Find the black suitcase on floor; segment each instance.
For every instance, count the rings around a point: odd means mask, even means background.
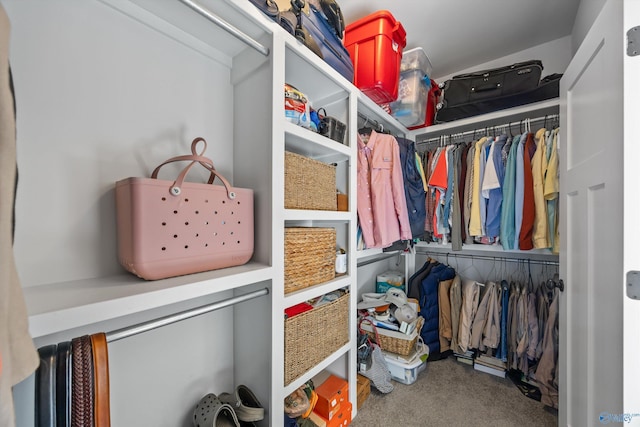
[[[453,78],[440,85],[443,91],[443,97],[437,108],[436,119],[437,123],[447,122],[538,101],[559,96],[559,82],[560,74],[555,74],[547,77],[548,81],[540,79],[543,68],[541,61],[533,60],[515,64],[505,67],[454,76]]]

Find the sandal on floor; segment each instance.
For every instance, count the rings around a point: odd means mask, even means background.
[[[247,422],[259,421],[264,418],[264,409],[252,391],[247,386],[239,385],[235,391],[235,396],[228,393],[221,393],[219,397],[220,401],[231,405],[234,409],[239,420]]]
[[[210,393],[203,397],[195,408],[194,413],[193,425],[196,427],[240,427],[240,424],[236,414],[232,406],[226,403],[224,403],[214,394]]]

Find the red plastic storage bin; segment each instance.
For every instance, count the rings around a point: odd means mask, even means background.
[[[376,103],[381,104],[394,101],[397,97],[402,52],[406,44],[406,33],[401,23],[395,19],[389,11],[381,10],[367,16],[349,25],[345,29],[344,43],[349,53],[354,66],[354,84]]]
[[[424,123],[414,126],[408,127],[409,130],[414,130],[416,129],[430,126],[434,124],[435,115],[436,111],[436,106],[440,99],[441,93],[438,83],[431,79],[431,87],[428,95],[426,109],[426,114],[425,118]]]

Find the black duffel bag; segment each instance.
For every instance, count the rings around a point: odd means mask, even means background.
[[[494,69],[458,75],[440,85],[443,92],[443,97],[437,108],[436,119],[437,123],[445,122],[473,116],[555,97],[559,96],[559,80],[562,74],[554,74],[542,80],[540,79],[543,69],[542,62],[538,60],[532,60]]]

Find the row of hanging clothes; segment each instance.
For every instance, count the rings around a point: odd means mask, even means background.
[[[377,122],[364,117],[364,121],[357,133],[358,156],[357,161],[357,203],[358,221],[357,250],[371,248],[387,248],[399,241],[407,241],[423,234],[424,217],[417,221],[415,219],[415,208],[416,200],[408,193],[406,165],[415,168],[418,162],[415,143],[401,136],[395,136]],[[420,210],[424,211],[424,189],[421,189],[422,195]]]
[[[420,304],[420,315],[426,319],[420,336],[429,347],[429,361],[433,362],[450,356],[479,370],[489,368],[494,375],[510,378],[523,394],[541,402],[551,408],[558,408],[558,349],[559,293],[563,288],[562,281],[558,279],[557,262],[485,257],[463,254],[453,254],[455,266],[449,264],[449,254],[446,261],[438,259],[441,255],[429,255],[427,260],[407,281],[407,297],[417,298]],[[513,262],[518,263],[516,268],[506,265]]]
[[[426,207],[425,231],[423,240],[430,242],[451,243],[453,250],[461,250],[463,244],[501,244],[504,249],[528,250],[547,248],[558,254],[559,243],[558,224],[559,165],[558,150],[560,139],[558,115],[520,122],[519,133],[514,134],[511,123],[500,127],[450,136],[442,136],[434,140],[423,141],[417,144],[425,177]],[[532,122],[542,122],[538,130],[532,130]]]

